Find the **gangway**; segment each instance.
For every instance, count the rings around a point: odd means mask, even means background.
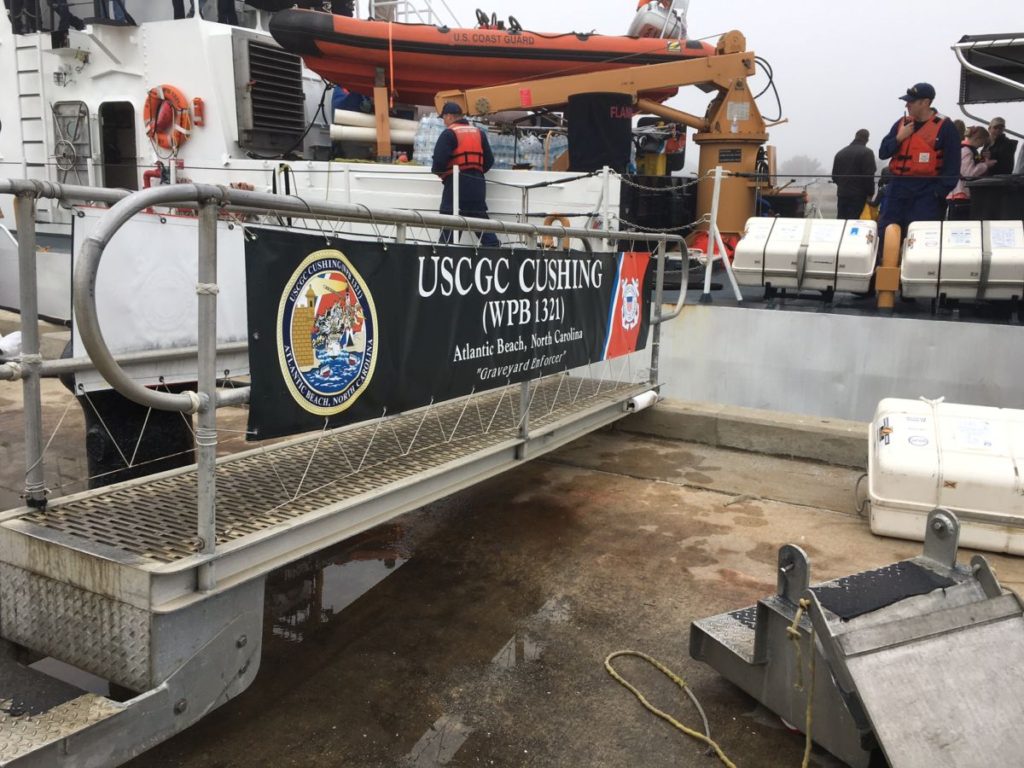
[[[39,393],[39,377],[87,366],[91,361],[44,361],[39,357],[34,273],[36,252],[30,216],[19,233],[24,353],[18,361],[0,365],[0,378],[23,380],[26,420],[26,505],[0,514],[0,766],[104,766],[120,764],[183,729],[248,687],[259,668],[265,579],[272,570],[540,455],[657,401],[660,324],[680,314],[684,290],[674,311],[662,311],[665,244],[680,242],[677,236],[660,235],[653,294],[649,364],[640,369],[632,357],[505,385],[404,412],[297,437],[218,459],[217,408],[245,404],[250,388],[217,388],[217,216],[271,214],[298,217],[319,227],[325,220],[371,222],[401,243],[413,226],[492,231],[522,237],[523,248],[535,248],[539,237],[578,238],[585,245],[615,243],[622,233],[602,230],[549,227],[288,198],[209,185],[179,184],[133,193],[33,182],[0,181],[0,193],[14,193],[25,210],[43,196],[65,203],[96,200],[112,205],[79,254],[75,270],[76,323],[93,365],[123,396],[150,407],[197,415],[195,465],[55,499],[45,496]],[[143,210],[162,206],[197,209],[199,304],[198,385],[195,392],[173,394],[146,388],[127,375],[105,341],[96,312],[96,276],[105,248],[119,227]],[[99,676],[127,692],[116,698],[86,692],[42,674],[26,663],[47,655]],[[148,358],[174,357],[174,349],[147,353]],[[561,258],[564,252],[538,250],[546,258]]]

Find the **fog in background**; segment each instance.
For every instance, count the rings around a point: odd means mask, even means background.
[[[715,41],[721,33],[736,28],[746,36],[748,48],[771,63],[787,123],[768,129],[782,169],[803,155],[830,171],[834,153],[851,141],[856,130],[864,127],[871,132],[870,147],[876,151],[880,140],[903,111],[898,97],[911,85],[922,80],[934,84],[938,95],[934,105],[941,113],[973,123],[957,107],[960,67],[950,47],[965,34],[1024,33],[1024,11],[1019,0],[993,0],[974,6],[907,0],[861,0],[855,3],[838,3],[827,0],[785,0],[773,4],[747,0],[692,0],[687,20],[690,37]],[[447,6],[462,26],[476,26],[476,8],[505,19],[513,14],[525,29],[540,32],[593,32],[624,35],[635,14],[636,0],[603,0],[599,2],[522,0],[481,6],[481,0],[431,0],[435,10],[447,24],[454,25]],[[1024,102],[974,106],[967,108],[985,121],[998,114],[1006,118],[1009,130],[1024,133]],[[710,97],[693,87],[682,89],[669,105],[703,116]],[[769,90],[757,102],[765,119],[779,117],[773,93]],[[756,94],[768,80],[761,73],[751,82]],[[366,0],[360,0],[359,13],[365,16]],[[688,166],[695,164],[696,152],[691,152]]]

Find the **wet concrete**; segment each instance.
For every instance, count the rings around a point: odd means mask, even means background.
[[[268,586],[265,644],[261,673],[250,690],[197,725],[130,764],[138,768],[266,766],[671,766],[712,765],[699,746],[652,716],[606,674],[602,662],[608,653],[625,647],[645,651],[662,660],[688,680],[707,711],[714,734],[740,766],[799,765],[803,742],[754,701],[687,655],[689,621],[749,604],[774,589],[776,547],[794,541],[810,552],[815,579],[831,578],[916,554],[921,545],[877,538],[849,508],[851,492],[835,479],[831,509],[776,501],[772,496],[796,496],[788,477],[829,473],[824,466],[777,459],[775,485],[763,477],[756,494],[740,494],[746,479],[766,470],[759,456],[684,444],[648,443],[634,436],[605,432],[443,502],[408,514],[400,522],[277,573]],[[625,659],[617,666],[658,704],[692,725],[700,721],[677,689],[640,663]],[[1020,585],[1024,567],[1013,558],[991,557],[1007,583]],[[694,474],[705,475],[727,492],[689,486]],[[823,752],[811,764],[838,765]],[[352,601],[352,589],[367,588]]]

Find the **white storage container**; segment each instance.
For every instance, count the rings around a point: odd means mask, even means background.
[[[876,224],[872,221],[802,218],[772,218],[756,217],[748,220],[743,237],[735,249],[733,269],[739,283],[746,285],[759,285],[786,288],[864,292],[868,290],[874,269],[877,240]]]
[[[961,524],[960,544],[965,547],[1024,555],[1024,488],[1021,473],[1024,469],[1024,411],[918,400],[886,399],[880,402],[870,429],[868,476],[871,530],[878,534],[921,541],[924,537],[926,516],[935,507],[945,507],[957,515]]]
[[[903,249],[901,275],[903,296],[937,298],[942,294],[951,299],[974,300],[1006,300],[1024,296],[1024,224],[1020,221],[946,221],[942,222],[914,222],[909,226]]]

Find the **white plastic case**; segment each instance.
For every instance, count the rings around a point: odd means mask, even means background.
[[[903,248],[901,274],[903,296],[920,298],[937,298],[943,294],[950,299],[973,300],[1006,300],[1024,296],[1024,224],[1020,221],[944,221],[940,222],[914,222],[909,225]]]
[[[870,429],[868,478],[871,530],[877,534],[923,541],[927,514],[936,507],[945,507],[958,516],[961,524],[960,544],[965,547],[1024,555],[1024,488],[1020,472],[1024,469],[1024,411],[918,400],[885,399],[880,402]]]
[[[738,282],[744,285],[769,285],[778,288],[867,292],[874,269],[877,244],[877,229],[874,221],[803,218],[770,218],[756,217],[748,220],[743,237],[737,245],[733,265]]]

